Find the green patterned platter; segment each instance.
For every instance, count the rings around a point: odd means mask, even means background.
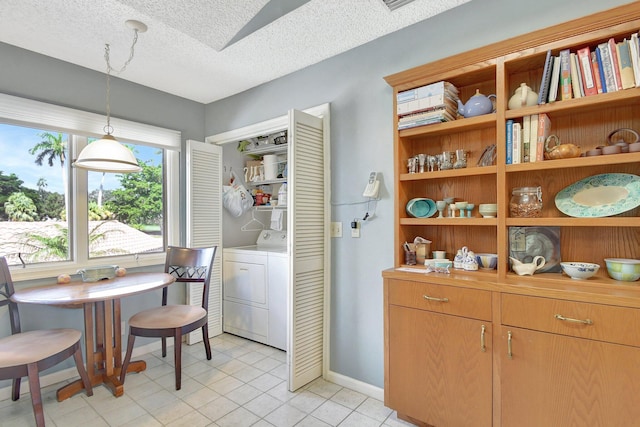
[[[572,217],[604,217],[616,215],[634,209],[640,205],[640,177],[632,174],[611,173],[591,176],[569,185],[558,193],[555,198],[556,207],[563,213]]]

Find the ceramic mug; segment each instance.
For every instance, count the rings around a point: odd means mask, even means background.
[[[601,148],[603,156],[604,155],[617,154],[621,153],[621,147],[617,145],[611,145],[609,146],[604,146]]]
[[[432,252],[433,259],[445,259],[446,257],[446,251],[438,250]]]

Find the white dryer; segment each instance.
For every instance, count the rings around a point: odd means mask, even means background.
[[[289,260],[287,249],[287,236],[285,231],[262,230],[255,245],[223,249],[223,327],[224,331],[287,351],[287,295]]]

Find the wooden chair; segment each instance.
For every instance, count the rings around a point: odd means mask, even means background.
[[[6,258],[0,256],[0,307],[8,306],[11,329],[12,335],[0,339],[0,380],[12,379],[12,401],[19,400],[21,377],[28,377],[32,404],[37,426],[41,427],[45,425],[39,378],[39,372],[56,365],[70,357],[73,356],[87,395],[91,396],[93,392],[91,383],[83,364],[82,353],[80,345],[81,332],[74,329],[62,329],[40,330],[21,332],[19,314],[17,304],[9,300],[15,291]]]
[[[162,356],[166,358],[166,337],[174,337],[175,384],[178,391],[181,387],[181,358],[182,336],[201,327],[207,360],[211,360],[211,351],[208,332],[208,311],[209,289],[214,260],[217,247],[197,248],[168,247],[165,264],[165,272],[175,276],[177,282],[199,282],[203,284],[202,301],[201,306],[183,305],[167,305],[167,287],[163,288],[162,303],[160,307],[145,310],[136,314],[129,319],[129,333],[125,358],[122,366],[120,380],[124,384],[127,369],[130,361],[136,336],[147,337],[160,337],[162,341]]]

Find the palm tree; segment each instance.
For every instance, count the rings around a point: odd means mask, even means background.
[[[68,228],[58,224],[53,224],[56,230],[56,234],[50,235],[44,235],[40,233],[25,233],[21,242],[24,248],[30,262],[62,261],[69,259],[69,237]],[[89,231],[89,239],[90,253],[92,257],[96,257],[119,254],[124,254],[126,251],[119,249],[114,249],[107,251],[100,249],[100,242],[107,238],[107,233],[120,232],[113,230],[102,231],[101,227],[110,221],[100,221],[94,228]]]
[[[100,209],[102,206],[103,195],[103,191],[105,176],[105,172],[102,172],[102,175],[100,183],[98,196],[97,205]]]
[[[37,165],[42,166],[44,160],[47,159],[49,166],[53,167],[55,162],[58,161],[60,165],[62,174],[62,179],[64,191],[65,203],[65,208],[68,208],[68,199],[67,188],[68,178],[65,167],[67,148],[67,141],[63,139],[63,135],[59,133],[55,135],[49,132],[45,132],[38,135],[43,139],[28,151],[31,154],[37,154],[35,162]]]
[[[38,216],[36,207],[33,201],[26,195],[22,192],[18,192],[11,194],[11,195],[4,204],[5,211],[10,221],[34,221]]]
[[[97,199],[97,204],[99,208],[101,208],[103,204],[104,180],[105,182],[106,173],[102,171],[102,175],[99,188]],[[87,143],[89,144],[97,140],[97,138],[88,138]]]

